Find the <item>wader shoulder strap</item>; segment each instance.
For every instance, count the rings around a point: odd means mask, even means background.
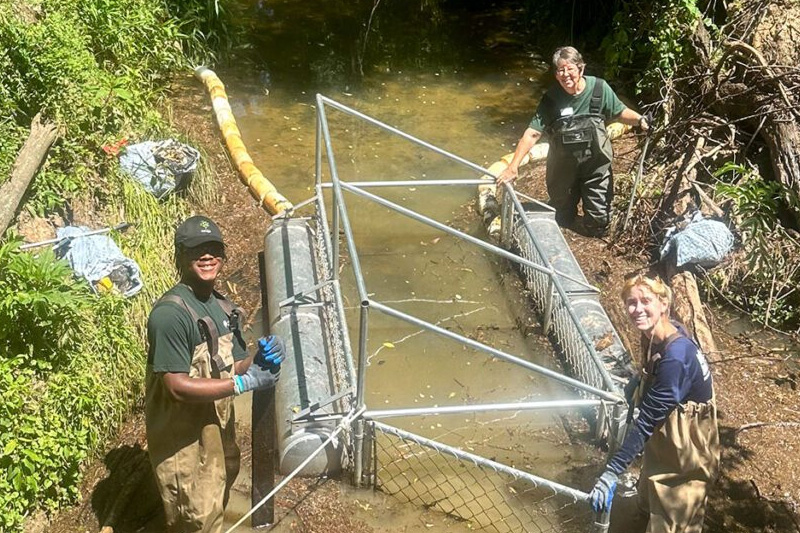
[[[246,315],[244,311],[241,307],[229,300],[215,289],[212,294],[217,298],[218,303],[229,318],[231,331],[235,331],[240,332],[242,326],[246,320]]]
[[[645,373],[649,376],[654,375],[657,366],[663,356],[663,353],[670,344],[677,339],[684,336],[683,334],[677,331],[668,337],[660,347],[659,351],[651,356],[646,363],[645,368]]]
[[[219,371],[227,367],[219,354],[219,333],[212,318],[208,316],[200,317],[185,301],[182,297],[174,294],[169,294],[162,297],[160,301],[165,301],[175,303],[183,307],[190,315],[193,321],[198,325],[201,335],[202,340],[206,342],[212,360]]]
[[[650,388],[658,365],[663,357],[662,352],[664,352],[668,346],[670,344],[679,337],[685,336],[677,330],[676,332],[669,336],[661,346],[659,352],[653,354],[646,360],[642,370],[643,375],[636,393],[636,404],[638,404],[644,396],[644,393]]]
[[[242,329],[246,321],[246,314],[242,308],[228,299],[216,290],[214,290],[213,293],[222,309],[228,317],[229,321],[229,329],[241,343],[243,347],[246,343],[243,336]]]
[[[600,114],[602,107],[603,85],[605,83],[603,79],[599,78],[595,78],[596,80],[594,88],[591,96],[589,113],[594,115]]]

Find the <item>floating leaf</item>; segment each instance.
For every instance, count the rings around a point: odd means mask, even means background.
[[[393,343],[389,342],[384,342],[383,344],[383,348],[384,347],[392,349],[396,347],[395,346]]]

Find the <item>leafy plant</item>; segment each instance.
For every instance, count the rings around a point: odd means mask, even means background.
[[[237,32],[236,15],[235,11],[236,7],[235,2],[223,0],[166,0],[167,9],[173,18],[180,21],[179,32],[184,53],[194,65],[212,64],[230,53],[234,47],[240,40],[240,36]]]
[[[687,59],[691,34],[698,24],[704,24],[713,29],[713,24],[709,19],[704,19],[697,0],[658,0],[654,2],[644,2],[640,0],[624,0],[619,3],[613,19],[612,30],[604,39],[601,47],[605,54],[607,74],[613,78],[623,69],[640,65],[647,65],[637,85],[638,91],[651,91],[657,93],[664,79],[674,75],[678,66]]]
[[[0,331],[0,433],[0,503],[5,511],[0,519],[0,530],[7,531],[18,529],[23,518],[35,508],[53,509],[76,498],[82,463],[119,421],[138,393],[143,364],[141,341],[128,323],[128,303],[116,296],[93,297],[85,283],[74,279],[68,265],[48,250],[35,255],[19,250],[19,241],[12,240],[0,247],[0,322],[13,325]]]
[[[181,32],[187,21],[177,19],[161,3],[144,0],[40,0],[31,17],[20,17],[17,2],[0,2],[0,173],[7,175],[36,112],[61,126],[62,134],[32,186],[25,209],[44,216],[76,199],[92,205],[96,218],[117,219],[122,216],[139,223],[133,233],[120,240],[124,253],[138,261],[146,279],[143,294],[130,301],[111,295],[96,297],[83,282],[75,279],[68,265],[44,248],[32,254],[19,249],[20,242],[8,234],[0,252],[0,408],[0,531],[20,531],[25,518],[37,510],[51,511],[76,500],[83,463],[101,445],[140,396],[145,361],[143,335],[146,314],[154,297],[164,291],[173,278],[163,251],[170,247],[171,229],[187,208],[179,197],[159,203],[118,173],[100,148],[111,140],[170,134],[156,109],[173,72],[186,66],[183,48],[208,56],[207,40]],[[205,25],[206,11],[199,11],[194,24]]]
[[[15,326],[0,329],[0,355],[6,359],[19,358],[28,367],[40,373],[60,368],[67,361],[66,357],[75,350],[80,338],[87,305],[85,295],[88,289],[79,285],[73,278],[69,266],[65,261],[57,259],[49,248],[38,256],[18,252],[18,242],[11,242],[0,246],[0,321]]]
[[[727,163],[714,174],[718,178],[726,178],[716,185],[716,196],[732,203],[732,217],[740,231],[742,246],[737,258],[720,271],[714,273],[713,280],[719,283],[735,302],[760,321],[773,326],[797,328],[800,323],[800,296],[796,291],[800,278],[800,256],[796,234],[783,226],[780,219],[781,213],[787,206],[796,205],[796,196],[791,190],[777,182],[763,180],[755,171],[740,165]]]

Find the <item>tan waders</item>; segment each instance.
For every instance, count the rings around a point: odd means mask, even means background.
[[[231,486],[240,470],[240,452],[235,440],[233,397],[224,398],[211,403],[194,404],[175,401],[164,386],[161,374],[153,373],[148,367],[146,413],[149,454],[164,505],[168,533],[187,533],[192,532],[217,533],[222,531],[224,510]],[[195,348],[189,374],[190,378],[232,378],[234,360],[232,354],[233,332],[215,338],[215,330],[210,337],[211,341],[202,343]],[[197,322],[197,316],[189,307],[185,307]],[[218,353],[213,357],[211,350]]]
[[[717,477],[720,453],[716,406],[713,397],[709,402],[701,404],[690,402],[678,406],[670,415],[661,427],[657,428],[646,444],[643,457],[643,464],[638,488],[640,509],[649,513],[648,533],[701,533],[703,526],[708,485]]]

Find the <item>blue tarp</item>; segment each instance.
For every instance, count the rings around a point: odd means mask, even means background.
[[[68,239],[67,244],[59,248],[61,256],[68,260],[74,272],[87,280],[92,288],[96,290],[98,283],[106,277],[123,296],[130,297],[140,291],[143,286],[140,269],[137,263],[131,259],[124,256],[115,242],[108,235],[100,234],[77,237],[90,231],[89,228],[81,226],[68,226],[57,230],[57,238],[62,239]]]
[[[676,266],[680,267],[686,264],[697,264],[704,267],[709,268],[721,262],[732,249],[734,242],[733,234],[723,222],[704,218],[699,210],[684,229],[677,232],[675,226],[668,230],[660,252],[661,260],[674,252]]]

